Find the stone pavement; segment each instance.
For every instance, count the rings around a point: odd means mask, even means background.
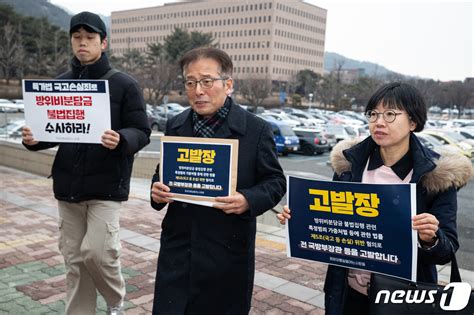
[[[0,314],[64,314],[65,281],[63,259],[58,250],[57,241],[57,205],[52,193],[52,180],[47,178],[0,166]],[[256,271],[251,314],[324,314],[324,296],[322,292],[326,266],[318,263],[287,258],[285,250],[285,230],[279,227],[259,224],[256,245]],[[161,221],[166,211],[155,211],[149,205],[149,180],[133,179],[130,200],[124,203],[121,217],[122,263],[124,276],[126,280],[126,304],[127,314],[151,314],[157,257],[160,245]],[[441,282],[449,283],[449,267],[442,266],[439,270]],[[461,270],[462,279],[474,286],[474,272]],[[105,314],[105,302],[99,297],[99,314]]]
[[[63,259],[58,250],[57,205],[52,193],[52,180],[47,178],[0,166],[0,314],[64,314],[65,282]],[[278,227],[259,225],[256,250],[256,272],[251,314],[324,314],[323,305],[324,296],[322,292],[325,270],[325,266],[321,264],[286,258],[284,239],[285,230]],[[129,202],[125,202],[121,216],[122,262],[124,276],[126,280],[126,314],[151,314],[155,275],[162,219],[166,211],[155,211],[149,205],[149,182],[134,179]],[[105,314],[105,302],[99,297],[99,314]]]

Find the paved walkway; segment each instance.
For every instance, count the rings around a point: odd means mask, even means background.
[[[50,179],[0,166],[0,314],[64,314],[65,281],[63,259],[57,248],[57,207],[52,192]],[[256,274],[251,314],[324,314],[322,290],[325,270],[325,265],[286,258],[283,229],[265,225],[259,225],[256,252]],[[155,211],[149,205],[148,195],[149,182],[141,180],[134,180],[129,201],[124,203],[124,208],[121,216],[122,264],[127,286],[126,304],[127,314],[151,314],[156,266],[161,228],[161,221],[166,211]],[[105,311],[105,302],[99,297],[99,308],[102,315]]]
[[[51,190],[52,180],[1,166],[0,168],[0,314],[64,314],[65,281],[63,260],[57,248],[57,206]],[[283,228],[259,224],[256,245],[256,272],[251,314],[324,314],[324,296],[322,292],[326,267],[322,264],[287,258],[285,250],[285,232]],[[156,264],[160,244],[161,222],[166,211],[155,211],[149,205],[149,181],[133,179],[130,201],[124,203],[124,208],[121,216],[122,264],[127,286],[126,304],[127,314],[151,314]],[[441,280],[447,282],[449,278],[449,268],[440,268]],[[462,270],[463,280],[474,283],[473,273]],[[99,314],[105,313],[105,302],[99,297]]]

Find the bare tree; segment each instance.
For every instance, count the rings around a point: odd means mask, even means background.
[[[20,61],[17,55],[18,45],[17,37],[18,35],[15,28],[12,24],[8,22],[2,29],[2,33],[0,39],[0,65],[2,69],[3,74],[6,80],[6,84],[9,85],[12,74],[19,62]]]
[[[47,71],[47,60],[46,58],[47,54],[46,50],[47,42],[45,31],[46,23],[44,20],[39,20],[39,28],[37,31],[37,36],[33,40],[35,47],[35,64],[33,69],[37,70],[35,72],[36,75],[44,75]]]
[[[458,110],[458,117],[459,119],[464,109],[467,105],[469,101],[472,97],[472,91],[473,85],[466,82],[456,81],[458,82],[453,82],[449,84],[449,88],[447,92],[447,96],[451,104],[457,106]]]
[[[318,83],[317,87],[315,91],[315,100],[317,100],[323,105],[326,107],[329,105],[334,104],[335,98],[336,80],[331,76],[324,76]]]
[[[342,82],[342,71],[345,61],[343,60],[336,59],[334,62],[334,69],[332,72],[332,74],[335,80],[333,84],[334,88],[333,92],[335,105],[340,109],[341,105],[342,87],[343,83]]]
[[[144,80],[142,85],[144,88],[147,99],[153,104],[160,104],[164,96],[170,92],[173,83],[179,76],[179,71],[177,66],[170,63],[167,59],[166,51],[164,50],[164,46],[159,43],[148,45],[148,49],[146,62],[146,66],[144,70]]]
[[[263,102],[270,94],[272,85],[269,77],[268,76],[263,79],[252,78],[248,78],[237,80],[238,91],[241,95],[244,98],[253,106],[260,106]]]
[[[69,46],[64,46],[64,32],[58,29],[53,33],[52,52],[48,57],[49,61],[48,63],[48,67],[51,71],[51,75],[54,76],[67,70],[68,66],[68,62],[70,58],[69,51]]]

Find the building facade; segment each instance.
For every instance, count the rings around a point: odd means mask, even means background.
[[[217,47],[226,51],[232,58],[234,65],[234,78],[266,78],[276,81],[291,81],[299,70],[309,69],[323,75],[326,20],[327,10],[298,0],[205,0],[172,3],[154,7],[113,12],[111,16],[111,26],[110,47],[113,53],[119,55],[130,49],[136,49],[142,52],[146,52],[148,43],[161,42],[177,28],[211,34],[216,41]]]

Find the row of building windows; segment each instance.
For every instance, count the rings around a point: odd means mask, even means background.
[[[276,8],[281,11],[296,15],[300,17],[303,17],[308,19],[315,20],[321,23],[326,23],[326,19],[319,16],[314,15],[308,12],[293,8],[283,4],[277,3]]]
[[[255,54],[249,55],[251,54],[246,55],[245,54],[241,55],[229,55],[231,59],[235,62],[246,61],[260,61],[269,60],[269,54]]]
[[[131,49],[129,48],[111,48],[112,54],[122,54],[126,53]],[[136,48],[133,48],[133,49],[138,51],[144,53],[148,52],[148,48],[146,47],[140,47]]]
[[[262,73],[260,74],[266,73],[264,74],[268,73],[268,67],[234,67],[233,70],[234,74],[256,73],[257,74]],[[285,75],[296,75],[302,69],[290,69],[278,68],[276,67],[272,69],[272,73],[274,74]],[[319,65],[322,67],[322,64]]]
[[[286,56],[274,55],[273,58],[274,61],[290,63],[291,64],[299,65],[307,67],[322,67],[322,63],[313,61],[300,59]],[[230,57],[234,62],[269,61],[269,54],[241,54],[237,55],[230,55]],[[112,49],[112,53],[117,54],[128,52],[128,48],[119,48],[117,49]],[[147,47],[141,47],[135,49],[139,51],[143,53],[147,51]],[[235,70],[236,68],[233,70],[238,72],[236,73],[240,73],[240,70]],[[237,68],[240,69],[240,67]]]
[[[292,69],[274,68],[273,69],[273,74],[288,75],[297,75],[295,74],[299,71],[298,70]]]
[[[112,19],[112,24],[128,23],[158,20],[168,19],[175,18],[185,18],[198,16],[213,15],[220,15],[230,13],[234,13],[250,11],[263,10],[270,10],[272,7],[272,2],[266,3],[253,4],[249,4],[237,6],[228,6],[221,8],[198,9],[186,11],[177,12],[173,13],[166,13],[151,15]]]
[[[318,62],[313,61],[305,59],[296,58],[287,56],[277,55],[273,55],[273,60],[278,62],[282,62],[286,63],[295,64],[308,67],[317,67]]]
[[[253,73],[268,73],[268,67],[234,67],[233,70],[234,74],[238,74]]]
[[[274,42],[274,48],[298,53],[305,54],[313,56],[318,56],[322,57],[323,53],[319,51],[312,49],[302,47],[293,45],[285,44],[287,43]]]
[[[275,29],[275,35],[296,40],[302,41],[302,42],[314,44],[319,45],[324,45],[324,40],[320,40],[315,38],[313,38],[299,34],[297,34],[290,32],[277,29]]]
[[[271,22],[271,16],[259,16],[257,17],[252,17],[225,19],[182,23],[170,23],[158,25],[139,26],[122,28],[113,28],[111,33],[118,33],[141,32],[146,32],[168,30],[174,29],[175,27],[186,28],[186,29],[193,28],[200,28],[233,25],[245,24],[264,23]]]
[[[303,23],[277,16],[276,18],[276,22],[282,24],[293,27],[313,32],[314,33],[325,34],[325,33],[324,29],[323,29],[313,26]]]
[[[235,37],[257,36],[266,35],[271,35],[271,33],[270,29],[254,29],[252,30],[229,31],[225,32],[226,31],[218,32],[214,32],[214,38]]]
[[[251,48],[255,49],[264,48],[270,48],[270,41],[254,41],[249,42],[227,43],[223,43],[217,44],[218,47],[225,50],[232,49],[244,49]],[[111,44],[121,44],[142,43],[148,43],[159,42],[163,43],[166,37],[163,35],[161,36],[134,37],[120,38],[112,38]]]
[[[259,49],[270,48],[270,41],[251,41],[249,42],[245,42],[217,43],[217,47],[224,50],[243,49]],[[111,44],[117,44],[146,43],[161,42],[162,44],[166,36],[150,36],[148,37],[132,37],[112,39]],[[312,56],[324,57],[324,52],[316,50],[287,44],[278,42],[274,42],[274,48],[289,51],[295,52]]]
[[[263,42],[257,41],[253,41],[251,42],[227,43],[223,43],[217,44],[218,48],[220,48],[224,50],[239,49],[249,49],[254,48],[252,49],[266,48],[270,48],[270,42],[268,41],[261,41]]]

